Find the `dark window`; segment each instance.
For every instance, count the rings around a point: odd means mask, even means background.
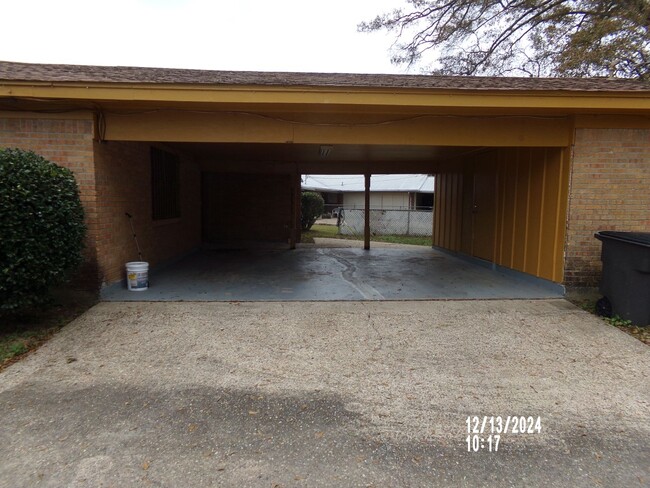
[[[429,210],[433,208],[433,193],[416,193],[416,209]]]
[[[179,169],[179,158],[174,154],[152,147],[151,152],[152,197],[152,208],[153,220],[160,220],[180,217],[180,192]]]

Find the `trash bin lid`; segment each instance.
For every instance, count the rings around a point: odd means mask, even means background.
[[[627,242],[629,243],[647,247],[650,247],[650,232],[645,233],[643,232],[630,232],[608,231],[600,231],[595,234],[595,237],[601,240],[605,239],[609,239]]]

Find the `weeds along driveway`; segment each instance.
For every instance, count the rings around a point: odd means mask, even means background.
[[[495,301],[287,303],[100,303],[67,327],[39,351],[0,374],[0,486],[253,486],[257,487],[332,486],[648,486],[650,482],[650,396],[649,392],[650,348],[563,300]],[[541,419],[541,433],[502,433],[497,452],[488,452],[489,422],[481,436],[486,449],[467,453],[467,416],[527,416]]]

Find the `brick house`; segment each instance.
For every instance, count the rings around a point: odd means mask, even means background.
[[[123,279],[123,263],[136,258],[126,212],[131,213],[145,257],[154,266],[189,252],[207,242],[254,239],[294,242],[298,239],[300,174],[387,174],[422,173],[435,175],[434,245],[569,286],[596,285],[600,274],[600,244],[592,235],[600,229],[650,232],[650,84],[631,80],[587,79],[473,78],[421,76],[235,72],[29,64],[0,62],[0,146],[30,149],[74,171],[79,182],[89,228],[87,261],[97,284],[107,284]],[[339,149],[335,159],[320,157],[318,148],[325,143]]]

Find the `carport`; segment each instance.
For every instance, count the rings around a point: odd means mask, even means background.
[[[130,144],[134,141],[108,141],[127,137],[143,139],[144,144],[156,144],[196,165],[200,174],[200,243],[203,249],[245,249],[271,243],[292,249],[300,242],[299,227],[300,174],[365,174],[369,188],[373,174],[422,173],[436,174],[434,247],[474,258],[479,262],[519,271],[556,283],[561,283],[568,174],[563,145],[569,144],[562,118],[550,117],[531,118],[512,116],[502,118],[498,127],[491,118],[464,116],[443,117],[423,114],[355,114],[323,113],[321,107],[301,108],[309,114],[274,114],[263,117],[246,113],[193,114],[199,121],[184,112],[173,122],[160,122],[149,114],[106,115],[106,144]],[[197,130],[211,124],[215,126],[209,138],[236,139],[228,142],[182,141],[177,139],[204,138]],[[445,293],[422,292],[412,295],[418,298],[445,297]],[[236,125],[241,129],[231,135],[223,132]],[[367,225],[364,248],[371,247]],[[468,293],[472,288],[470,280],[466,282]],[[168,126],[173,128],[173,134],[166,134]]]
[[[165,266],[152,274],[152,288],[145,294],[131,294],[120,284],[105,288],[102,295],[105,300],[155,300],[217,301],[356,300],[543,298],[563,296],[563,287],[553,280],[553,273],[561,273],[561,260],[557,260],[555,239],[563,239],[562,213],[557,210],[561,179],[561,150],[552,148],[492,148],[473,146],[367,145],[329,144],[326,157],[320,144],[256,143],[199,143],[171,142],[164,146],[198,163],[201,173],[201,250]],[[300,244],[299,219],[300,175],[308,172],[337,173],[366,173],[366,196],[371,186],[372,174],[404,171],[436,173],[438,178],[434,241],[434,249],[402,248],[377,248],[370,241],[369,224],[365,229],[365,239],[356,249],[316,248]],[[497,211],[504,211],[506,189],[498,194],[495,179],[508,171],[508,164],[517,177],[526,181],[525,185],[513,179],[513,185],[525,196],[535,184],[530,170],[542,174],[546,192],[541,201],[522,203],[518,216],[533,226],[551,207],[551,224],[545,229],[546,243],[535,241],[535,251],[542,249],[546,255],[536,254],[528,259],[536,268],[526,274],[521,266],[497,265],[488,244],[504,231],[496,227]],[[518,243],[513,222],[508,238]],[[534,239],[533,234],[522,227],[519,233]],[[493,221],[487,223],[485,215],[492,216]],[[449,200],[464,197],[464,202]]]
[[[396,252],[382,254],[381,259],[391,261],[394,273],[411,277],[428,273],[437,280],[443,272],[453,287],[434,286],[431,280],[413,280],[409,294],[396,282],[393,291],[377,292],[372,282],[382,279],[368,271],[362,281],[371,290],[365,294],[347,283],[331,283],[328,292],[311,293],[308,286],[295,293],[311,270],[298,264],[313,260],[330,275],[345,276],[338,269],[340,261],[331,255],[329,260],[310,249],[302,249],[297,257],[276,252],[263,255],[272,263],[259,267],[270,275],[250,279],[256,283],[266,283],[270,288],[258,290],[256,286],[247,295],[239,285],[219,296],[206,282],[206,290],[201,289],[202,280],[177,279],[178,291],[166,295],[193,299],[331,299],[548,297],[549,284],[562,282],[568,168],[562,144],[569,144],[560,119],[553,117],[505,117],[501,129],[488,126],[493,120],[465,116],[451,117],[388,114],[356,116],[315,112],[307,115],[274,115],[270,119],[238,114],[245,131],[232,135],[236,142],[162,141],[160,132],[154,143],[197,164],[200,174],[201,248],[205,250],[229,250],[227,262],[223,261],[224,255],[205,257],[201,269],[213,269],[213,279],[234,262],[245,268],[245,259],[235,258],[234,250],[248,252],[263,245],[293,249],[300,243],[300,174],[365,174],[367,193],[374,174],[421,173],[436,174],[434,248],[473,258],[477,274],[488,273],[486,263],[496,278],[491,291],[473,285],[483,278],[464,276],[460,266],[433,267],[434,259],[451,261],[449,254],[429,251],[431,260],[400,258]],[[498,284],[516,273],[497,274],[506,270],[518,271],[546,281],[543,292],[521,291],[516,286]],[[274,137],[265,126],[272,122],[273,131],[285,125],[291,125],[291,140],[283,142],[259,142]],[[181,121],[175,121],[173,138],[196,137],[184,132]],[[150,137],[155,120],[141,120],[136,126],[148,128],[141,138]],[[347,256],[361,267],[368,264],[361,254]],[[210,121],[187,122],[191,132]],[[369,228],[366,224],[364,249],[371,249]],[[116,127],[114,136],[107,130],[106,137],[123,137]],[[249,131],[256,133],[254,140],[244,141]],[[327,288],[321,279],[309,282]],[[107,119],[107,128],[115,124],[116,119]],[[309,136],[299,137],[301,131],[311,132]],[[283,276],[291,270],[297,273],[289,277]],[[463,267],[473,265],[464,260]]]
[[[246,249],[264,242],[290,249],[298,244],[300,174],[365,174],[370,182],[373,174],[425,173],[435,175],[433,249],[476,260],[496,274],[517,272],[555,284],[579,281],[584,260],[591,259],[595,251],[582,252],[582,223],[589,217],[569,210],[569,195],[574,153],[589,142],[582,136],[592,129],[646,127],[649,121],[635,116],[647,106],[646,85],[622,80],[561,80],[334,74],[217,72],[189,70],[39,65],[0,63],[1,144],[31,148],[75,170],[86,207],[90,232],[88,259],[103,286],[123,280],[123,263],[136,259],[127,212],[131,215],[145,259],[158,270],[201,249]],[[413,260],[420,273],[435,272],[431,264]],[[471,280],[464,278],[465,290],[471,290]]]
[[[557,209],[561,183],[561,148],[495,148],[475,146],[450,146],[362,144],[334,144],[323,138],[322,143],[246,143],[168,142],[161,146],[198,164],[201,174],[201,250],[182,257],[152,274],[152,287],[144,294],[129,293],[121,283],[103,289],[104,300],[153,301],[358,300],[544,298],[563,296],[563,287],[551,278],[562,270],[556,251],[556,239],[563,239],[563,214]],[[359,249],[316,248],[300,244],[300,175],[307,173],[365,173],[367,197],[374,174],[399,172],[436,173],[438,181],[433,249],[375,247],[370,241],[369,224],[365,228],[365,240],[352,245]],[[509,180],[520,192],[513,197],[525,200],[516,216],[532,226],[542,219],[542,212],[553,212],[544,233],[546,242],[540,241],[524,227],[511,223],[508,238],[519,246],[524,237],[530,237],[528,246],[547,254],[528,252],[529,274],[519,265],[495,263],[490,244],[506,230],[497,229],[498,211],[504,212],[506,189],[500,195],[495,180],[510,170],[522,181]],[[534,194],[535,202],[526,201],[531,186],[545,184],[546,196]],[[530,171],[545,177],[536,181]]]

